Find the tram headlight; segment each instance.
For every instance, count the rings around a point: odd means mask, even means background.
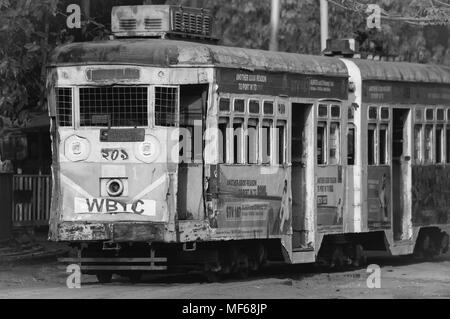
[[[107,182],[106,187],[107,191],[109,196],[114,197],[118,197],[122,195],[124,191],[124,187],[123,182],[119,179],[112,179]]]
[[[64,155],[71,161],[77,162],[78,161],[82,161],[87,159],[90,153],[90,145],[89,141],[85,138],[78,136],[74,135],[67,138],[64,143]]]

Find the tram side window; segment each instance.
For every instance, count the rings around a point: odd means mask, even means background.
[[[347,155],[347,164],[351,166],[356,164],[355,163],[355,158],[356,154],[355,150],[356,136],[356,131],[355,127],[351,124],[350,123],[348,127],[347,140],[347,150],[348,148]]]
[[[330,141],[329,150],[329,163],[330,165],[334,165],[339,163],[340,155],[340,124],[336,122],[332,122],[330,125],[330,136],[329,143]]]
[[[155,126],[172,127],[177,126],[177,122],[178,95],[178,88],[174,87],[155,87]]]
[[[228,125],[229,121],[228,118],[221,118],[220,117],[218,126],[219,130],[219,134],[218,138],[219,144],[219,163],[223,164],[227,162],[227,139]]]
[[[262,124],[262,149],[261,147],[262,153],[262,164],[270,164],[271,162],[271,141],[272,121],[270,120],[264,120]]]
[[[368,149],[368,165],[375,165],[376,163],[375,157],[376,151],[375,153],[376,139],[376,126],[374,125],[370,125],[368,131],[368,145],[367,143]]]
[[[421,147],[423,143],[422,142],[422,125],[418,124],[420,125],[415,125],[414,130],[414,159],[419,162],[422,160],[422,152]]]
[[[243,164],[243,146],[244,130],[243,123],[244,125],[244,120],[240,118],[235,118],[233,122],[233,163],[236,164]]]
[[[441,164],[443,159],[443,127],[439,125],[437,126],[436,127],[436,132],[435,151],[436,164]]]
[[[447,126],[446,133],[446,161],[449,165],[450,163],[450,126]],[[450,118],[449,119],[450,121]]]
[[[425,162],[430,163],[432,162],[432,147],[433,129],[433,125],[426,125],[425,128],[425,140],[424,138],[425,150],[424,154],[425,156]]]
[[[379,164],[382,165],[386,165],[388,161],[387,156],[387,144],[388,146],[387,139],[387,126],[383,125],[381,125],[379,131]]]
[[[230,112],[230,99],[228,98],[220,98],[219,105],[219,111],[222,112]]]
[[[278,121],[277,124],[277,136],[278,144],[277,142],[278,151],[277,164],[281,165],[285,163],[286,163],[286,122],[284,121]]]
[[[72,126],[72,88],[56,88],[56,107],[57,119],[58,123],[61,127],[65,127]]]
[[[257,164],[258,162],[258,120],[256,119],[248,119],[247,130],[247,163],[250,164]]]
[[[326,156],[327,155],[326,151],[327,131],[327,123],[325,122],[320,122],[318,123],[317,132],[317,164],[320,165],[324,165],[327,163]]]

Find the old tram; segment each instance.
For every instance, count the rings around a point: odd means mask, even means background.
[[[208,11],[168,6],[114,7],[111,26],[116,39],[110,41],[68,44],[57,48],[51,57],[48,74],[49,110],[52,121],[53,153],[53,189],[50,240],[72,243],[76,255],[63,261],[80,263],[84,273],[96,274],[101,283],[110,281],[113,273],[126,274],[136,281],[142,272],[180,268],[199,269],[210,275],[234,273],[245,274],[270,261],[293,263],[321,262],[330,265],[361,264],[369,254],[409,254],[413,251],[430,254],[446,252],[449,236],[443,231],[449,223],[450,206],[448,173],[450,169],[450,68],[399,63],[386,63],[235,48],[211,44],[211,18]]]

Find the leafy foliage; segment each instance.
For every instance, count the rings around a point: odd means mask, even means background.
[[[87,41],[107,38],[109,34],[110,14],[112,6],[142,4],[144,0],[91,0],[90,17],[82,16],[82,30],[70,30],[66,28],[66,6],[71,3],[81,4],[82,0],[0,0],[0,115],[17,118],[23,110],[32,108],[45,109],[45,65],[49,52],[59,44],[74,41]],[[329,18],[330,36],[342,38],[357,38],[362,54],[371,53],[396,56],[402,60],[425,63],[436,63],[450,65],[449,26],[421,26],[402,21],[401,17],[409,16],[414,20],[429,16],[443,14],[437,6],[444,6],[449,0],[358,0],[334,0],[329,3],[330,13]],[[225,45],[264,49],[268,49],[270,38],[270,0],[167,0],[166,3],[174,4],[203,6],[212,10],[216,25],[217,35],[222,38]],[[282,0],[279,39],[279,47],[281,51],[315,54],[320,54],[319,0]],[[391,19],[382,19],[382,30],[367,30],[366,25],[366,15],[364,8],[369,3],[378,3]],[[153,0],[160,3],[165,1]]]

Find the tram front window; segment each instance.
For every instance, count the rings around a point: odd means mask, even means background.
[[[148,126],[148,87],[88,87],[79,89],[80,121],[80,126],[102,127],[106,126],[119,127],[123,127]]]

